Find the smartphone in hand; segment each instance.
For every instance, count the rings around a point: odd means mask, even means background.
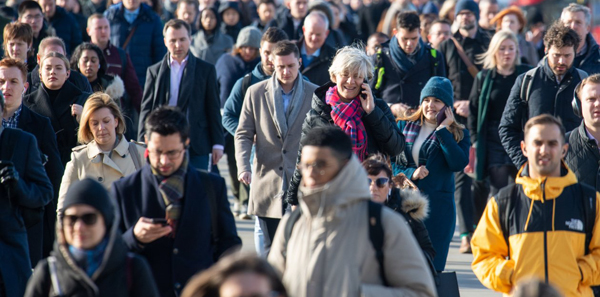
[[[436,116],[437,123],[438,127],[446,118],[447,117],[445,113],[448,108],[448,106],[444,106],[438,113]]]
[[[365,100],[367,99],[367,95],[362,92],[365,90],[362,86],[362,83],[360,89],[360,94],[359,94],[361,98],[361,99]],[[366,84],[367,83],[368,83],[366,79],[362,82]]]
[[[151,218],[150,221],[153,224],[161,224],[163,226],[167,226],[167,224],[168,226],[167,219],[163,218]]]

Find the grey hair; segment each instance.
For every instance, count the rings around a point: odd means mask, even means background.
[[[306,17],[304,21],[304,25],[302,26],[306,26],[306,23],[310,20],[319,20],[323,22],[324,22],[326,29],[329,29],[329,20],[327,16],[323,12],[314,10],[316,11],[313,11],[309,14]]]
[[[499,31],[495,33],[491,40],[487,50],[485,53],[478,55],[477,59],[480,64],[483,64],[483,69],[492,69],[497,67],[498,63],[496,60],[495,54],[499,51],[501,43],[505,40],[509,39],[515,42],[516,50],[515,65],[520,65],[520,53],[519,42],[517,36],[511,31],[507,29]]]
[[[585,22],[587,26],[591,25],[591,13],[590,8],[587,7],[579,4],[574,3],[570,3],[568,6],[563,9],[561,15],[561,20],[563,16],[566,12],[575,13],[579,12],[583,12],[585,17]]]
[[[337,51],[337,52],[328,71],[331,77],[337,74],[342,75],[358,75],[363,77],[368,80],[372,79],[374,71],[374,65],[371,58],[367,55],[365,51],[357,46],[345,46]]]

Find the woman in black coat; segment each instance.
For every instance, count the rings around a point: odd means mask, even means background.
[[[435,250],[423,221],[427,218],[429,209],[429,203],[426,197],[417,190],[408,189],[404,190],[398,189],[392,180],[392,171],[383,157],[378,154],[367,159],[362,164],[367,172],[369,180],[369,186],[371,194],[371,199],[375,202],[382,203],[402,215],[408,222],[413,234],[429,263],[435,258]]]
[[[40,76],[42,83],[41,87],[32,93],[24,97],[24,104],[33,111],[49,118],[56,135],[59,152],[63,166],[70,160],[71,149],[77,145],[77,139],[76,130],[79,125],[78,122],[84,104],[89,94],[82,91],[66,80],[70,73],[70,66],[69,62],[65,56],[56,52],[50,52],[40,60]]]
[[[122,238],[118,225],[118,212],[116,212],[104,187],[94,180],[88,178],[74,183],[67,193],[57,223],[57,239],[51,256],[39,262],[29,280],[24,296],[31,297],[61,296],[78,297],[104,296],[109,297],[122,297],[131,296],[150,297],[159,296],[149,265],[143,257],[129,252]]]
[[[367,81],[373,77],[374,66],[369,56],[363,51],[355,47],[347,46],[339,50],[333,61],[329,70],[331,81],[316,89],[313,97],[312,108],[307,114],[302,128],[301,143],[307,133],[313,128],[331,125],[338,126],[348,134],[353,140],[353,150],[361,162],[366,159],[368,155],[380,153],[387,156],[396,156],[403,151],[405,142],[403,134],[395,123],[395,119],[388,105],[382,100],[374,97]],[[286,193],[286,203],[293,205],[298,205],[297,192],[301,177],[300,171],[296,169],[293,175]],[[301,156],[302,144],[300,143],[297,164]]]

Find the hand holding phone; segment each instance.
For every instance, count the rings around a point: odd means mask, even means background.
[[[155,224],[161,224],[163,226],[168,226],[167,219],[163,218],[150,218],[150,223]]]
[[[375,106],[375,102],[373,96],[372,96],[370,87],[366,81],[366,79],[361,86],[359,95],[362,108],[368,114],[370,114],[373,110]]]
[[[447,116],[446,115],[446,111],[448,108],[448,106],[445,106],[437,113],[436,117],[437,125],[439,126],[445,120]]]

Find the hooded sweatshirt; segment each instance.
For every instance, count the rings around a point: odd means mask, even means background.
[[[596,192],[596,199],[577,194],[580,186],[574,173],[564,163],[560,177],[530,178],[526,172],[527,164],[523,165],[516,178],[517,196],[513,195],[510,219],[508,223],[509,231],[507,244],[500,223],[498,212],[498,198],[490,199],[480,222],[471,241],[474,259],[472,268],[477,277],[486,287],[508,294],[519,280],[533,276],[552,284],[565,296],[594,296],[590,286],[600,284],[600,229],[598,229],[600,210],[598,202],[594,207],[596,216],[588,254],[585,254],[585,230],[584,203],[596,202],[600,197]]]
[[[311,296],[315,297],[338,296],[436,296],[436,291],[427,264],[405,220],[398,214],[386,207],[382,208],[381,219],[384,232],[384,270],[390,287],[383,286],[374,249],[369,238],[368,215],[368,202],[370,194],[367,184],[367,175],[354,154],[336,177],[322,187],[312,189],[300,187],[300,207],[303,213],[295,224],[286,248],[284,241],[284,228],[278,228],[268,259],[271,264],[283,274],[283,281],[291,296]],[[279,226],[285,226],[289,216],[285,216]],[[287,257],[283,256],[283,251],[287,251]]]

